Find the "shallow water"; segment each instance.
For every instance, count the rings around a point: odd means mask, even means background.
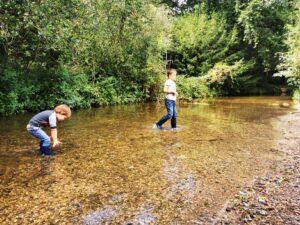
[[[273,166],[276,159],[279,155],[276,142],[281,137],[275,126],[279,116],[289,113],[293,109],[280,107],[283,102],[292,103],[287,97],[243,97],[211,100],[178,105],[178,130],[152,130],[152,126],[165,112],[164,106],[155,104],[143,104],[124,106],[108,107],[74,112],[70,120],[59,123],[59,137],[64,144],[55,151],[59,154],[55,157],[40,157],[38,150],[38,142],[26,132],[25,126],[33,114],[28,114],[6,118],[0,118],[0,224],[174,224],[196,224],[218,213],[226,201],[237,193],[242,186],[249,184],[255,176],[262,175]]]

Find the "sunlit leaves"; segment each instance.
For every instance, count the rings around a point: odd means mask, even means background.
[[[280,72],[275,75],[278,76],[283,76],[287,78],[288,79],[288,83],[295,88],[300,89],[300,21],[300,4],[299,2],[296,6],[297,8],[294,13],[294,17],[293,18],[294,24],[289,25],[288,28],[288,32],[287,36],[288,36],[286,43],[288,44],[289,48],[288,52],[285,54],[281,54],[281,62],[282,62],[278,67],[279,71]]]
[[[174,49],[176,59],[175,63],[176,63],[180,72],[189,76],[198,76],[205,75],[214,65],[216,63],[226,57],[229,49],[236,41],[237,35],[235,27],[230,31],[226,31],[226,22],[220,14],[215,13],[210,16],[204,14],[192,13],[180,17],[175,20],[173,25]]]

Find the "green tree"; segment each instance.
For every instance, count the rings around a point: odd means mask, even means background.
[[[286,78],[287,78],[288,83],[294,90],[295,88],[295,97],[299,98],[300,94],[300,38],[300,4],[299,2],[295,4],[295,7],[294,12],[292,16],[292,23],[286,27],[288,27],[288,30],[286,43],[289,47],[289,50],[285,53],[281,55],[281,62],[278,66],[278,68],[279,72],[274,75],[277,76],[282,76]]]
[[[162,55],[168,44],[168,31],[170,23],[169,11],[151,1],[146,2],[141,0],[135,1],[124,0],[118,1],[90,0],[69,0],[29,1],[5,0],[0,2],[0,47],[2,56],[0,64],[1,68],[0,72],[4,84],[9,84],[0,88],[1,113],[5,113],[5,109],[12,105],[10,113],[49,107],[61,101],[72,103],[74,107],[86,107],[92,105],[110,104],[142,101],[154,96],[157,90],[160,80],[164,73],[164,63]],[[19,84],[23,84],[32,87],[31,89],[20,91]],[[30,100],[21,102],[23,97]],[[40,82],[34,82],[39,78]],[[102,90],[108,90],[107,94]],[[37,102],[31,105],[30,102]],[[38,95],[38,99],[33,97]]]
[[[204,76],[214,65],[214,64],[222,60],[231,54],[230,49],[237,43],[237,29],[235,28],[229,31],[226,30],[226,20],[222,18],[222,15],[215,13],[209,16],[196,12],[188,14],[179,17],[174,21],[172,30],[174,42],[173,53],[175,59],[175,63],[180,73],[190,76]]]
[[[279,62],[278,52],[286,51],[286,46],[284,42],[284,36],[286,32],[285,26],[288,22],[290,12],[290,8],[288,2],[284,1],[270,0],[268,1],[252,0],[247,4],[240,4],[240,11],[238,20],[239,24],[243,29],[243,39],[248,45],[249,43],[247,54],[256,60],[256,74],[264,74],[266,82],[267,81],[272,78],[272,74],[276,71],[276,66]]]

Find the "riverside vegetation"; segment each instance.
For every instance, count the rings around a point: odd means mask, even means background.
[[[159,99],[162,83],[165,78],[165,66],[175,66],[179,73],[178,86],[181,91],[180,95],[182,99],[204,98],[210,96],[233,95],[270,94],[278,93],[281,86],[289,86],[298,96],[300,87],[299,36],[299,2],[290,0],[268,0],[200,1],[188,0],[181,4],[177,1],[163,0],[136,1],[124,0],[115,1],[93,0],[41,0],[31,1],[2,0],[0,6],[0,114],[4,115],[55,107],[59,103],[66,103],[75,108],[87,108],[93,106],[139,102]]]

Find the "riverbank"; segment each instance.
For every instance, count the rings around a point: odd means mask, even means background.
[[[278,126],[282,134],[282,138],[278,143],[278,150],[282,155],[272,170],[267,173],[264,177],[256,177],[253,183],[246,187],[238,193],[234,199],[229,201],[220,212],[217,218],[211,224],[300,224],[300,140],[299,136],[300,126],[300,114],[298,109],[297,111],[281,117]],[[297,108],[299,109],[299,104]]]

